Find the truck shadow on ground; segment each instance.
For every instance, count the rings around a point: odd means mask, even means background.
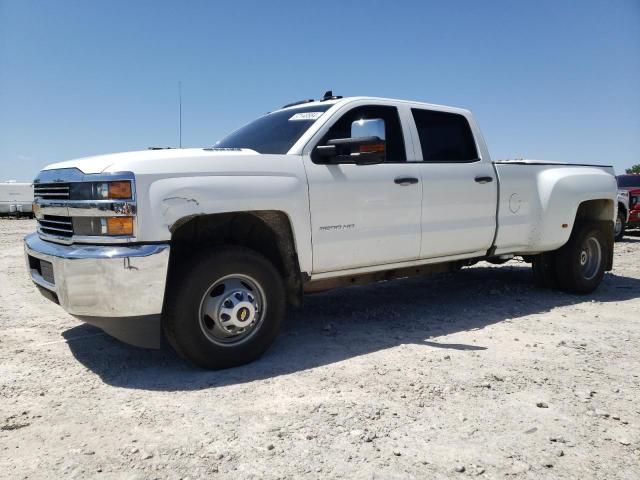
[[[595,294],[580,296],[540,289],[533,286],[531,268],[525,265],[511,262],[500,267],[468,268],[454,274],[399,280],[361,287],[353,287],[305,297],[305,308],[291,312],[279,337],[271,348],[261,359],[248,365],[222,371],[205,371],[193,368],[181,359],[168,347],[157,350],[148,350],[131,347],[105,335],[95,335],[101,331],[86,324],[65,331],[63,335],[76,359],[99,376],[107,384],[125,388],[162,391],[182,391],[212,388],[270,378],[319,367],[403,344],[423,345],[427,356],[434,350],[486,350],[485,346],[458,344],[438,341],[439,337],[461,331],[478,330],[495,323],[507,321],[517,322],[527,315],[543,313],[558,307],[589,302],[619,302],[640,296],[640,280],[608,274]]]

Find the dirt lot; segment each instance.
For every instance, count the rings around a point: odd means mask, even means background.
[[[308,296],[304,309],[293,312],[275,345],[258,363],[217,373],[192,369],[168,350],[148,351],[127,346],[78,321],[39,295],[26,275],[20,238],[34,229],[34,222],[1,220],[0,231],[0,478],[96,477],[101,478],[434,478],[640,478],[640,235],[616,245],[615,268],[594,295],[581,297],[533,288],[529,266],[513,261],[499,267],[483,265],[440,277],[414,279]]]

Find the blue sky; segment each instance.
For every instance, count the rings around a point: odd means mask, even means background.
[[[261,114],[298,99],[320,96],[328,88],[341,95],[385,96],[461,106],[474,111],[494,158],[518,157],[613,164],[618,172],[640,160],[640,0],[580,1],[325,1],[101,1],[58,1],[0,0],[0,179],[32,180],[40,168],[51,162],[102,153],[178,145],[177,83],[183,81],[183,146],[209,146],[226,133]]]

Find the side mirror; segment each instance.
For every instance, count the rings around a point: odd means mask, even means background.
[[[386,139],[385,132],[385,123],[383,119],[375,118],[377,119],[363,119],[352,122],[350,138],[373,137],[377,137],[384,141]]]
[[[385,162],[385,154],[386,146],[385,141],[376,136],[371,137],[365,137],[338,139],[329,140],[326,147],[333,147],[338,154],[335,157],[336,161],[333,163],[354,163],[358,165],[369,165],[381,163]],[[352,152],[348,154],[341,154],[338,152]]]
[[[326,145],[316,147],[316,151],[319,157],[324,158],[326,163],[330,164],[353,163],[357,165],[369,165],[383,163],[386,158],[385,125],[382,119],[355,120],[351,126],[351,138],[332,139],[328,141]]]

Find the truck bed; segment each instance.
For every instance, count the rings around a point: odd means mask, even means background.
[[[529,254],[558,248],[568,241],[575,219],[575,213],[581,203],[595,197],[605,199],[595,201],[602,203],[601,208],[600,219],[614,221],[616,205],[615,192],[617,187],[612,166],[600,165],[575,164],[536,160],[513,160],[493,161],[494,167],[499,180],[499,197],[497,215],[496,254],[507,253]]]

